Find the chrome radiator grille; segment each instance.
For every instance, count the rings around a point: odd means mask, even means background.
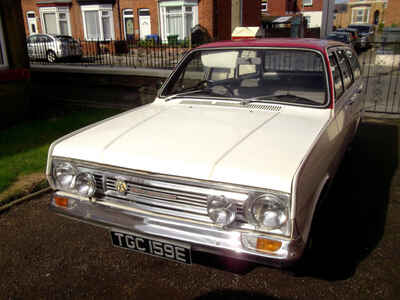
[[[100,201],[107,201],[107,198],[111,198],[126,204],[127,206],[139,208],[147,211],[205,222],[212,223],[207,214],[207,198],[209,194],[219,195],[224,192],[230,196],[234,196],[238,207],[238,221],[242,220],[242,205],[247,195],[244,191],[241,193],[226,191],[221,191],[199,186],[180,184],[163,181],[153,180],[130,176],[125,176],[122,178],[126,185],[127,189],[125,193],[121,193],[117,191],[116,184],[117,180],[122,179],[118,175],[105,173],[105,174],[95,173],[97,191],[96,196]]]

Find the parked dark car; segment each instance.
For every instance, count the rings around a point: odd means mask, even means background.
[[[361,40],[359,36],[358,30],[353,28],[339,28],[341,29],[337,29],[336,32],[347,32],[351,34],[352,38],[352,42],[354,49],[358,52],[360,51],[362,47],[361,46]]]
[[[358,30],[359,36],[360,36],[361,48],[370,48],[375,39],[375,25],[369,24],[352,24],[347,27],[350,28]]]
[[[328,40],[330,40],[339,41],[355,48],[355,41],[356,40],[352,39],[351,33],[347,32],[336,32],[336,31],[331,33],[325,38]]]
[[[38,59],[45,59],[49,62],[52,63],[61,58],[78,58],[82,57],[82,50],[79,42],[74,39],[70,36],[61,35],[39,34],[35,34],[28,37],[27,42],[28,55],[31,60]]]

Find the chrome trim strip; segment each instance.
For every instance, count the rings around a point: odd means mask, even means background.
[[[251,186],[237,185],[224,182],[200,180],[201,179],[183,177],[150,172],[113,166],[109,165],[63,157],[55,156],[54,155],[53,160],[60,160],[74,163],[78,168],[82,167],[93,168],[97,171],[110,172],[116,173],[121,176],[136,176],[151,180],[157,181],[164,180],[165,184],[169,184],[196,185],[200,188],[206,188],[213,192],[220,190],[233,192],[236,193],[246,193],[249,191],[260,193],[271,193],[288,196],[290,194],[279,191]]]

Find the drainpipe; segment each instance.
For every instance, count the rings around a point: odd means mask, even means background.
[[[120,39],[120,40],[124,39],[121,37],[123,37],[122,32],[121,16],[120,5],[120,0],[117,0],[118,14],[119,23]]]

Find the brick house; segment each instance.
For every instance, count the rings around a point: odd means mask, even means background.
[[[45,33],[66,34],[82,40],[99,40],[142,39],[151,34],[159,36],[165,42],[169,35],[178,35],[180,40],[187,38],[192,27],[199,24],[205,28],[213,39],[229,39],[233,28],[238,25],[247,26],[260,26],[260,0],[130,0],[21,0],[25,26],[27,35],[34,33]]]
[[[395,6],[400,7],[399,4],[400,4],[398,0],[349,0],[348,4],[337,6],[336,11],[336,15],[334,23],[334,26],[339,27],[346,27],[351,24],[373,24],[377,25],[381,23],[392,24],[387,22],[387,14],[390,14],[390,9],[386,6],[391,5],[395,8]],[[396,20],[395,9],[392,14]]]
[[[317,28],[321,27],[322,21],[323,0],[261,0],[261,14],[265,20],[271,19],[271,17],[285,16],[289,16],[301,14],[305,17],[309,28]]]
[[[400,1],[396,0],[390,0],[387,5],[387,9],[385,9],[384,20],[385,25],[388,26],[400,27]]]

